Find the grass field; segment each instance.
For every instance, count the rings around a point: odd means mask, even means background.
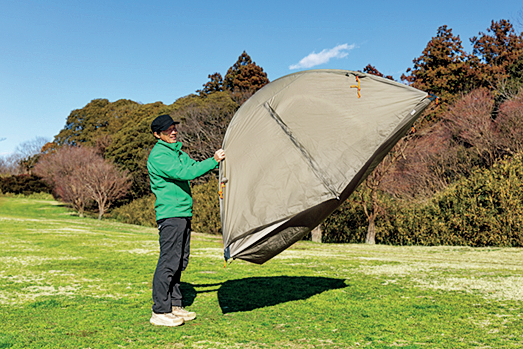
[[[158,256],[157,229],[77,217],[58,203],[47,199],[0,197],[0,348],[397,348],[523,348],[523,250],[514,248],[408,247],[299,243],[262,266],[236,261],[223,268],[221,237],[202,234],[193,234],[190,264],[182,279],[188,309],[197,312],[198,318],[178,328],[163,328],[150,325],[152,276]]]

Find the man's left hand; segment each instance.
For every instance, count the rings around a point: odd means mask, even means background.
[[[216,151],[214,155],[214,158],[217,162],[221,162],[225,157],[225,153],[223,149],[220,149]]]

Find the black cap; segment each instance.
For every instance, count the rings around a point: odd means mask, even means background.
[[[181,123],[178,121],[174,121],[171,117],[170,115],[166,114],[159,116],[155,118],[151,124],[151,129],[153,133],[155,132],[159,133],[159,132],[167,130],[172,124],[177,124]]]

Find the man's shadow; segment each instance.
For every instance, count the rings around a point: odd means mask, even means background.
[[[344,279],[338,279],[322,277],[305,277],[277,276],[275,277],[256,277],[234,280],[229,280],[223,283],[195,285],[182,282],[180,286],[184,297],[184,306],[190,306],[194,301],[198,293],[211,292],[215,292],[217,289],[197,291],[196,288],[205,287],[220,286],[218,290],[218,299],[222,312],[226,313],[248,311],[291,301],[306,299],[326,291],[347,287]]]

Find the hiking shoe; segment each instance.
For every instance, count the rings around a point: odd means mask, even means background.
[[[153,312],[152,316],[150,320],[151,324],[158,326],[166,326],[173,327],[181,325],[184,323],[184,319],[180,317],[176,316],[171,313],[158,314]]]
[[[196,314],[197,313],[188,311],[183,307],[172,306],[172,314],[175,316],[183,318],[185,321],[189,321],[192,320],[196,318]]]

